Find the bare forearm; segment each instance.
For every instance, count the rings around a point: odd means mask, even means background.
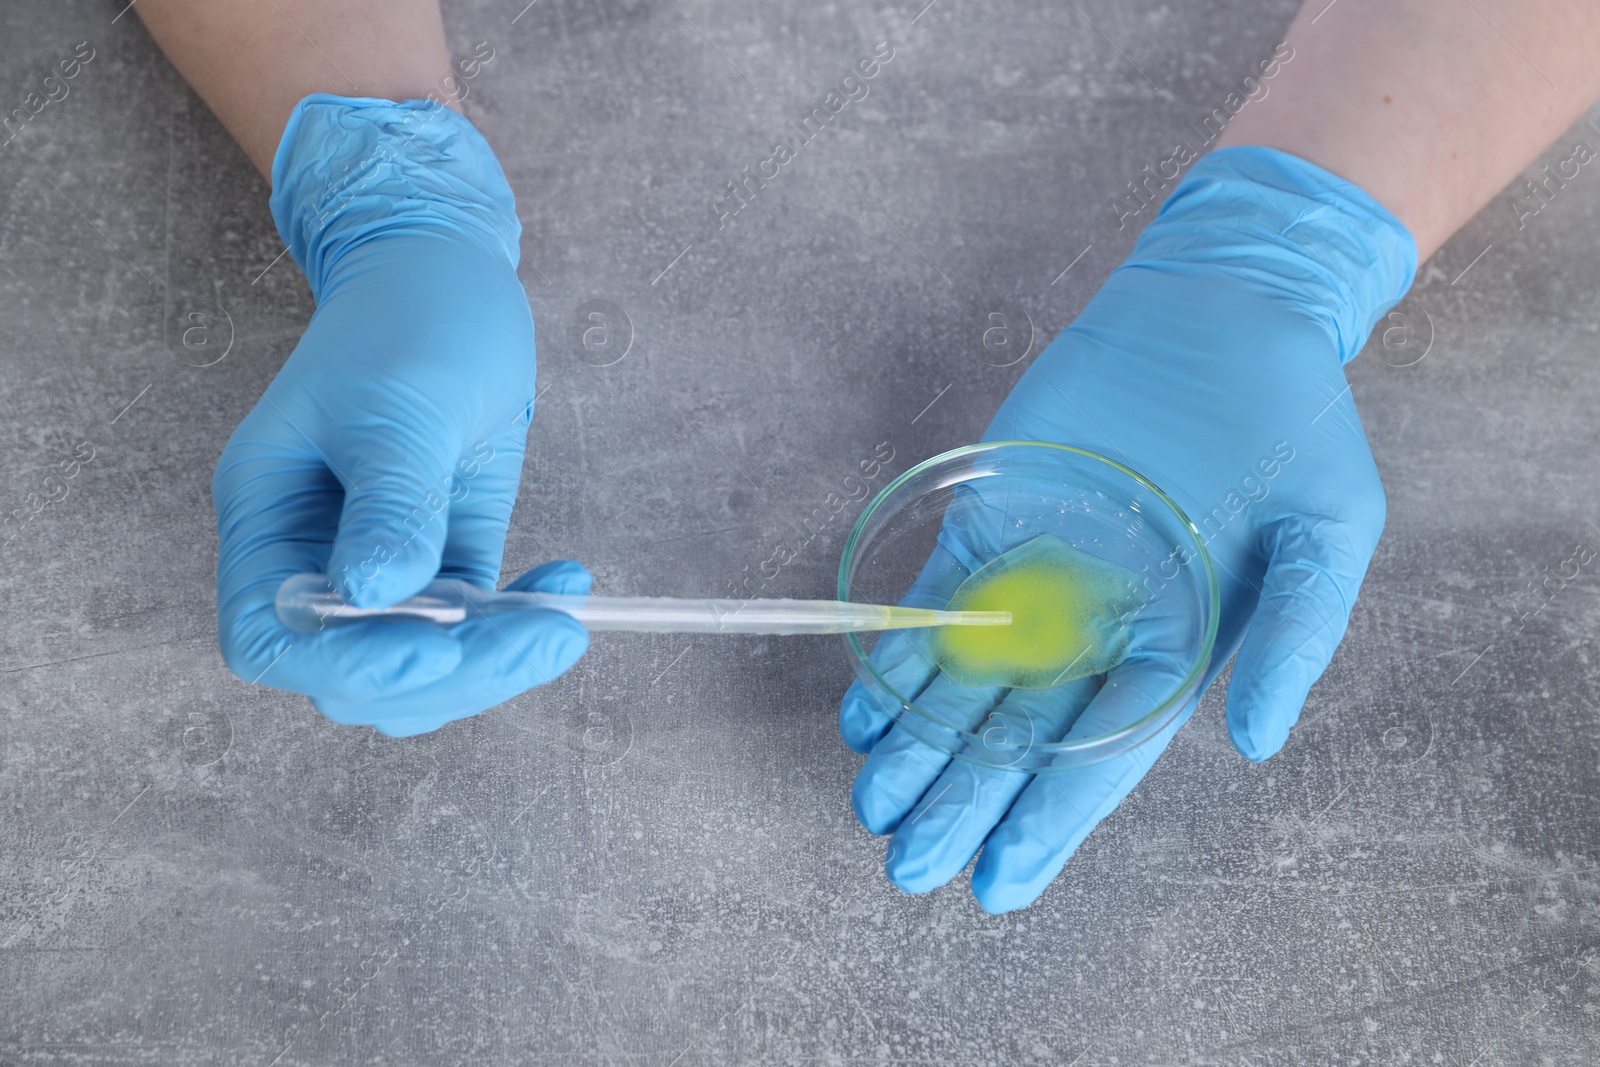
[[[1362,187],[1406,223],[1425,259],[1581,115],[1600,93],[1600,3],[1595,0],[1334,0],[1307,0],[1286,35],[1296,57],[1273,82],[1271,94],[1241,111],[1217,145],[1264,145],[1296,154]]]
[[[454,102],[448,90],[450,67],[437,0],[142,0],[133,8],[175,67],[212,109],[261,172],[270,177],[271,160],[293,105],[308,94],[320,92],[401,100],[425,97],[431,92],[448,104]]]

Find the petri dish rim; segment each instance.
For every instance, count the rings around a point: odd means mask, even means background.
[[[1009,440],[962,446],[926,459],[903,472],[875,495],[853,525],[842,552],[837,584],[837,599],[850,600],[848,577],[857,544],[868,521],[902,484],[926,470],[955,459],[1015,447],[1045,449],[1074,454],[1116,469],[1150,491],[1180,522],[1204,566],[1208,620],[1202,646],[1181,681],[1150,712],[1117,730],[1072,741],[1031,743],[1029,748],[1053,752],[1087,751],[1113,742],[1150,726],[1153,721],[1173,710],[1173,705],[1188,692],[1209,664],[1219,627],[1220,589],[1211,556],[1197,529],[1184,510],[1159,487],[1137,471],[1113,459],[1087,449],[1048,442]],[[914,700],[901,694],[872,665],[856,633],[843,634],[856,664],[867,672],[883,690],[905,708],[935,726],[962,737],[981,740],[978,734],[958,729],[923,712]]]

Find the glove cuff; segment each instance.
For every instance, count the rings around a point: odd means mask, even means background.
[[[292,111],[273,160],[270,210],[278,231],[318,300],[344,254],[379,233],[403,230],[453,233],[469,238],[517,268],[521,229],[509,184],[489,144],[464,116],[436,102],[418,99],[400,102],[317,93],[300,100]]]
[[[1404,225],[1364,190],[1311,163],[1283,151],[1259,146],[1236,146],[1210,152],[1197,161],[1141,235],[1126,265],[1172,269],[1203,265],[1241,274],[1279,295],[1328,330],[1343,363],[1355,358],[1378,320],[1409,290],[1417,267],[1417,244]]]

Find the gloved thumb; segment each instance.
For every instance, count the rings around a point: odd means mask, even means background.
[[[1231,738],[1239,752],[1252,761],[1264,761],[1282,747],[1299,716],[1310,688],[1325,670],[1345,632],[1350,613],[1375,544],[1342,521],[1312,516],[1295,516],[1268,527],[1266,547],[1270,557],[1259,600],[1239,650],[1227,694],[1227,722]]]
[[[416,593],[439,572],[449,521],[451,475],[456,456],[444,443],[450,438],[443,430],[388,424],[361,427],[346,435],[338,455],[328,457],[346,484],[344,505],[326,569],[329,578],[346,601],[361,607],[385,607]]]

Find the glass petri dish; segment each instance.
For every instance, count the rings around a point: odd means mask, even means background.
[[[931,629],[842,635],[854,673],[871,699],[899,728],[951,757],[993,768],[1038,774],[1071,770],[1129,752],[1168,726],[1195,695],[1214,649],[1219,617],[1219,587],[1202,535],[1175,502],[1145,477],[1121,463],[1082,448],[1013,440],[962,447],[922,462],[887,485],[864,510],[847,540],[839,567],[838,599],[942,608],[962,581],[988,561],[1045,533],[1122,570],[1134,606],[1125,613],[1127,650],[1106,673],[1038,690],[966,685],[938,670]]]

